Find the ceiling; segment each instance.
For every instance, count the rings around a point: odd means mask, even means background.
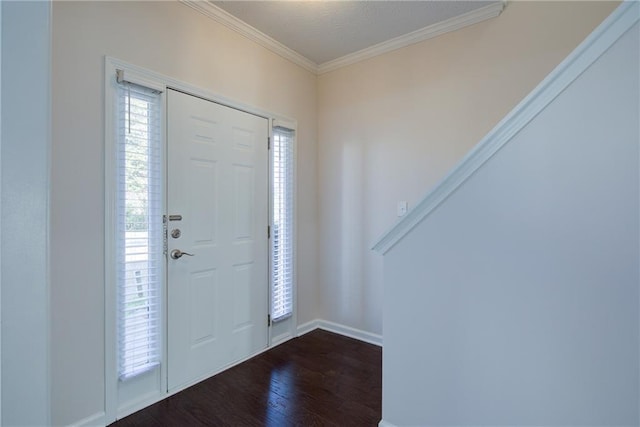
[[[337,1],[208,1],[180,0],[211,17],[284,56],[316,72],[322,72],[378,54],[401,47],[499,15],[504,5],[503,1],[460,0],[438,1],[427,0],[417,1],[364,1],[341,0]]]

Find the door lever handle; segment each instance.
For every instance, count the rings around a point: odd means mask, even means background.
[[[171,251],[170,255],[172,259],[178,259],[182,257],[184,255],[190,256],[194,256],[194,254],[184,252],[178,249],[175,249]]]

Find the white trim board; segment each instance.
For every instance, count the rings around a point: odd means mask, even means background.
[[[419,223],[428,216],[445,200],[451,195],[468,179],[544,109],[640,19],[640,2],[634,1],[623,3],[606,19],[561,63],[457,164],[417,205],[398,221],[384,234],[377,240],[372,249],[382,254],[386,253]]]
[[[350,327],[348,326],[320,319],[316,319],[297,326],[297,335],[301,336],[314,330],[320,329],[331,332],[381,347],[383,346],[383,337],[380,335]]]
[[[106,425],[105,422],[105,412],[98,412],[98,413],[91,415],[72,424],[68,427],[89,427],[102,426]]]
[[[317,64],[303,56],[267,35],[242,21],[215,5],[208,1],[190,0],[178,0],[182,3],[196,10],[217,22],[242,35],[273,52],[313,73],[317,73]]]
[[[396,427],[396,425],[388,422],[383,419],[379,422],[378,427]]]
[[[319,328],[318,323],[320,322],[319,318],[314,320],[310,321],[300,325],[298,325],[297,330],[297,336],[299,337],[312,331]]]
[[[505,7],[506,0],[488,5],[469,12],[428,26],[406,34],[324,63],[318,64],[286,46],[215,5],[209,1],[189,0],[178,0],[182,3],[192,8],[217,22],[242,35],[271,51],[315,74],[323,74],[395,50],[450,32],[499,16]]]
[[[273,348],[295,337],[289,332],[287,332],[271,338],[271,342],[270,343],[269,348]]]
[[[319,65],[317,73],[322,74],[389,52],[439,36],[498,16],[502,13],[506,2],[500,2],[488,5],[455,17],[436,23],[409,33],[377,44],[372,46]]]

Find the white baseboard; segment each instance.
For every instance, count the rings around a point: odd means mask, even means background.
[[[298,326],[297,330],[298,336],[303,335],[316,329],[320,329],[335,333],[352,338],[375,345],[383,347],[383,339],[381,335],[376,334],[364,331],[344,325],[320,319],[316,319]]]
[[[118,421],[132,414],[150,406],[168,397],[168,394],[157,391],[153,391],[142,396],[138,399],[128,402],[124,405],[118,408],[116,416]]]
[[[289,332],[287,332],[272,338],[271,340],[271,344],[269,348],[272,348],[285,342],[295,337]]]
[[[320,320],[319,319],[315,319],[315,320],[310,321],[300,325],[297,328],[297,336],[301,336],[307,333],[319,328],[319,324]]]
[[[106,416],[105,412],[99,412],[76,422],[68,426],[71,427],[92,427],[101,426],[99,427],[105,426],[105,416]]]
[[[383,419],[379,422],[378,427],[397,427],[396,425],[388,422]]]

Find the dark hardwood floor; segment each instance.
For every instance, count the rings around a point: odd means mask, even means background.
[[[116,427],[135,426],[376,426],[381,418],[381,348],[325,331],[315,330],[301,337],[289,341],[249,360],[119,421],[111,425]]]

